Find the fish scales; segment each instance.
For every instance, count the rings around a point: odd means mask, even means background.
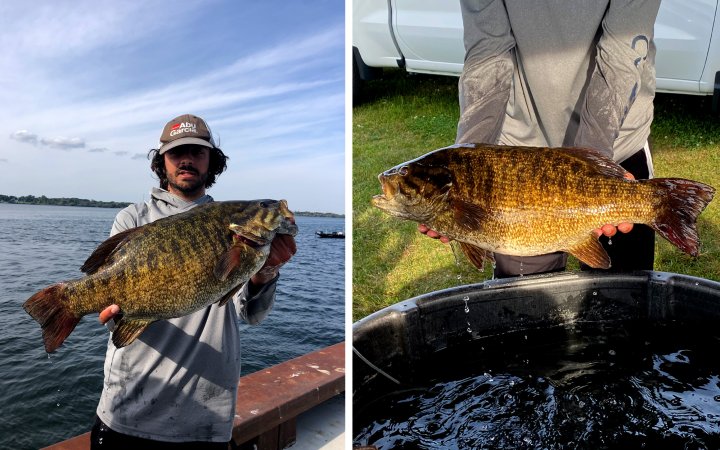
[[[714,196],[714,188],[697,182],[679,179],[626,180],[624,169],[600,153],[589,149],[519,147],[475,144],[461,144],[437,150],[392,168],[378,175],[384,192],[373,199],[374,205],[395,216],[423,223],[442,234],[465,244],[462,248],[479,268],[484,258],[491,259],[488,251],[519,256],[529,256],[560,251],[570,252],[593,267],[609,268],[610,260],[592,232],[603,225],[624,222],[648,224],[684,251],[696,255],[699,244],[695,224],[697,217]]]
[[[500,152],[493,148],[475,148],[449,154],[447,166],[455,175],[457,180],[469,180],[456,183],[458,196],[469,199],[481,207],[487,218],[478,229],[467,233],[479,240],[494,241],[493,251],[524,256],[554,251],[566,244],[566,234],[576,235],[581,232],[600,227],[605,224],[624,221],[641,223],[651,220],[654,205],[645,200],[650,199],[651,187],[641,185],[632,190],[624,189],[629,182],[625,179],[590,175],[593,171],[589,161],[585,163],[556,152],[530,152],[522,148],[513,148]],[[458,224],[449,212],[435,221],[439,229],[453,234],[458,232]],[[573,233],[558,233],[558,223]],[[598,203],[597,198],[605,199],[603,203]]]
[[[53,351],[62,342],[82,316],[102,310],[111,304],[119,304],[124,315],[113,334],[113,341],[119,347],[131,343],[152,321],[183,316],[218,301],[222,304],[260,269],[268,256],[272,240],[277,233],[296,235],[297,227],[285,201],[260,200],[245,202],[214,202],[115,235],[100,245],[81,268],[88,276],[54,285],[36,294],[24,304],[25,309],[41,324],[47,351]]]

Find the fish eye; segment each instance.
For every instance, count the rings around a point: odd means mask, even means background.
[[[409,172],[409,168],[407,166],[403,166],[398,169],[397,173],[402,176],[406,176]]]

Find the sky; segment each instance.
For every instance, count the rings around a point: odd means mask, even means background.
[[[285,198],[292,210],[344,213],[345,159],[344,0],[290,2],[267,0],[138,1],[134,2],[101,1],[3,0],[0,4],[0,178],[0,194],[19,196],[75,197],[106,201],[139,202],[148,200],[150,189],[159,184],[149,168],[148,151],[157,147],[163,126],[174,117],[188,113],[206,119],[220,148],[229,156],[228,169],[207,192],[216,200]]]

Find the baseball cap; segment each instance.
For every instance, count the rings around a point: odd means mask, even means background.
[[[173,119],[166,124],[160,137],[159,154],[163,154],[167,151],[181,145],[192,144],[215,148],[215,144],[209,128],[207,124],[202,118],[189,114],[184,114]]]

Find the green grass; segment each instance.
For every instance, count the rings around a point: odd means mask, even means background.
[[[453,252],[452,247],[421,235],[415,223],[392,218],[371,206],[370,199],[380,191],[377,175],[392,166],[454,142],[458,114],[456,78],[415,75],[407,75],[399,71],[387,71],[384,79],[370,82],[363,86],[364,102],[353,109],[353,316],[356,320],[393,303],[425,293],[457,285],[484,281],[492,275],[488,266],[483,273],[472,267],[459,252]],[[651,138],[657,177],[684,177],[720,187],[720,120],[710,114],[710,98],[658,94]],[[720,280],[720,207],[715,199],[698,221],[703,250],[698,258],[689,257],[661,238],[657,238],[655,269]],[[577,269],[577,261],[572,261],[568,268]]]

